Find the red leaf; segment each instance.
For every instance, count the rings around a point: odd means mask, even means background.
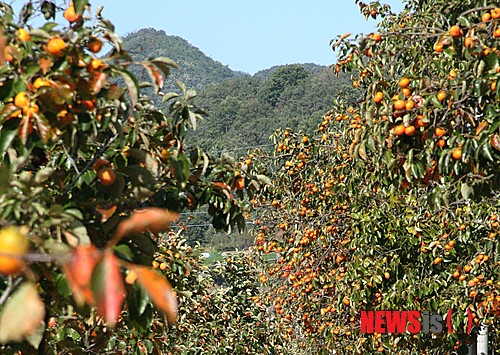
[[[164,83],[164,78],[161,74],[156,68],[152,68],[152,70],[155,80],[156,83],[160,89],[163,87]]]
[[[110,244],[114,244],[125,235],[132,235],[148,231],[155,234],[167,230],[170,223],[176,221],[179,217],[179,213],[153,207],[134,211],[130,217],[119,224],[117,228],[114,236]]]
[[[52,65],[53,64],[51,59],[45,58],[40,58],[38,62],[39,67],[42,69],[42,73],[45,75],[48,71]]]
[[[500,151],[500,137],[497,135],[495,134],[491,136],[490,141],[491,144],[493,148],[494,148],[498,151]]]
[[[69,260],[64,265],[64,270],[67,278],[73,290],[75,300],[79,305],[83,305],[84,303],[93,304],[94,300],[92,292],[90,289],[90,283],[93,271],[101,256],[101,252],[93,245],[82,245],[75,248]]]
[[[156,307],[165,314],[169,323],[174,323],[177,315],[177,300],[170,284],[166,278],[161,274],[154,270],[144,266],[129,264],[129,268],[137,275],[137,281],[148,294]]]
[[[101,214],[101,222],[104,223],[110,218],[111,218],[116,211],[117,207],[118,206],[113,205],[109,206],[97,206],[95,210]]]
[[[19,128],[19,136],[21,140],[23,143],[24,144],[26,143],[27,137],[31,130],[32,128],[32,123],[27,115],[22,117]],[[30,128],[31,125],[31,129]]]
[[[38,115],[35,114],[34,116],[37,129],[38,132],[44,143],[46,143],[48,139],[49,135],[48,134],[50,126]]]
[[[107,78],[106,74],[102,72],[97,72],[97,74],[92,77],[91,81],[92,89],[95,92],[93,93],[98,93],[104,86],[106,84]]]
[[[5,65],[6,62],[5,57],[5,50],[7,45],[7,41],[5,36],[4,35],[3,31],[0,31],[0,65]]]
[[[120,265],[118,259],[116,258],[111,250],[106,250],[102,259],[95,268],[91,281],[91,288],[95,296],[98,315],[99,313],[112,328],[117,322],[121,312],[122,306],[125,296],[125,290],[120,269]]]
[[[214,186],[216,186],[222,189],[223,193],[231,200],[234,200],[234,196],[232,195],[230,187],[224,182],[214,182]]]

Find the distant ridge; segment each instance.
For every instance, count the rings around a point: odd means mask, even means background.
[[[181,37],[172,35],[168,35],[162,30],[158,30],[151,28],[145,28],[126,35],[123,38],[124,49],[136,60],[140,60],[157,57],[168,57],[179,63],[179,69],[173,70],[172,69],[170,79],[164,83],[170,88],[174,88],[175,81],[179,80],[185,83],[187,87],[198,90],[210,84],[215,84],[228,79],[244,76],[244,73],[232,70],[227,66],[209,57],[200,50]]]
[[[198,124],[196,132],[190,132],[191,137],[190,142],[203,148],[212,153],[227,152],[236,155],[242,153],[241,148],[270,145],[269,136],[277,129],[286,127],[305,132],[312,132],[332,105],[332,100],[339,95],[353,104],[359,100],[359,92],[352,87],[347,75],[342,74],[337,77],[329,67],[312,63],[277,65],[251,75],[232,70],[227,66],[211,58],[180,36],[167,35],[165,31],[146,28],[129,34],[123,38],[124,49],[135,59],[140,60],[157,57],[168,57],[177,62],[179,69],[172,70],[169,78],[165,82],[166,90],[179,91],[174,82],[179,79],[189,88],[197,89],[198,95],[195,104],[208,112],[209,116]],[[143,68],[136,66],[130,68],[142,81],[147,75]]]

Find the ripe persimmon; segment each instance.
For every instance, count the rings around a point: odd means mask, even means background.
[[[490,10],[491,16],[494,19],[499,19],[500,17],[500,8],[495,8]]]
[[[405,88],[409,85],[410,81],[410,79],[405,77],[406,78],[402,78],[398,83],[398,84],[401,88]]]
[[[374,95],[373,100],[375,103],[379,103],[383,100],[384,94],[383,96],[383,92],[379,91]]]
[[[6,62],[12,62],[14,61],[14,57],[13,54],[15,50],[13,46],[12,45],[8,45],[3,49],[4,57]]]
[[[47,44],[47,51],[52,54],[56,56],[59,56],[63,55],[67,47],[67,45],[65,41],[59,37],[54,37],[49,40]]]
[[[22,110],[24,115],[30,118],[35,114],[38,114],[39,112],[39,106],[35,103],[31,103],[28,105],[23,107]]]
[[[30,102],[29,98],[27,97],[27,93],[23,91],[17,94],[14,99],[14,105],[21,108],[28,106]]]
[[[94,58],[91,60],[90,67],[95,70],[100,68],[104,66],[104,63],[100,60],[96,58]]]
[[[472,37],[466,37],[464,40],[464,46],[467,47],[471,47],[473,43],[473,41]]]
[[[442,137],[446,132],[446,130],[442,128],[438,127],[435,130],[435,135],[438,137]]]
[[[97,159],[93,166],[93,167],[96,172],[100,170],[100,169],[104,167],[108,167],[110,166],[110,162],[106,159],[104,158],[100,158],[98,159]]]
[[[101,168],[98,172],[98,178],[101,185],[106,186],[112,185],[116,180],[116,174],[112,168],[108,167],[103,167],[105,168]]]
[[[437,97],[439,101],[443,101],[447,96],[447,93],[443,90],[442,90],[438,92]]]
[[[399,99],[395,101],[393,105],[395,110],[401,110],[405,109],[405,102],[406,101],[402,100]]]
[[[88,49],[93,53],[97,53],[101,50],[102,46],[103,45],[101,40],[95,37],[91,39],[90,39],[88,43]]]
[[[71,2],[68,8],[65,10],[63,15],[66,20],[71,23],[77,22],[81,17],[81,15],[76,13],[73,2]]]
[[[450,35],[454,38],[458,38],[462,37],[463,33],[459,26],[457,25],[453,25],[449,30]]]
[[[243,190],[245,186],[245,182],[244,178],[240,177],[241,178],[238,178],[235,182],[236,189],[241,190]]]
[[[20,42],[25,42],[30,40],[31,38],[30,34],[29,33],[26,29],[22,28],[19,28],[17,32],[17,36]]]
[[[486,22],[490,21],[492,16],[491,15],[489,12],[485,12],[481,17],[482,22]]]
[[[405,133],[405,126],[402,124],[399,125],[394,128],[394,133],[398,136],[404,135]]]
[[[19,273],[24,266],[24,261],[19,258],[29,250],[29,239],[16,228],[11,226],[0,230],[0,274],[11,275]]]
[[[50,86],[50,83],[47,81],[39,77],[34,81],[33,86],[36,89],[38,89],[45,86]]]
[[[371,39],[372,39],[376,42],[380,42],[382,38],[381,34],[377,33],[375,33],[371,35]]]
[[[415,127],[412,125],[405,127],[405,135],[409,136],[413,136],[415,132]]]
[[[456,160],[460,160],[462,157],[462,152],[461,148],[457,148],[455,149],[454,149],[452,153],[452,157]]]

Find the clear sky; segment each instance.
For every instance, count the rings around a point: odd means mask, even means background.
[[[329,65],[335,62],[335,54],[329,46],[329,41],[336,36],[348,32],[372,32],[375,27],[375,20],[365,20],[354,0],[139,0],[91,0],[92,7],[104,6],[103,16],[114,22],[118,35],[123,35],[145,27],[150,27],[163,30],[168,34],[181,36],[206,54],[235,70],[243,71],[251,74],[274,65],[311,62],[319,64]],[[395,10],[402,10],[402,0],[388,0]]]
[[[325,65],[329,65],[335,62],[335,54],[329,46],[329,41],[339,35],[347,32],[360,33],[369,33],[375,29],[375,20],[365,20],[354,0],[89,0],[94,11],[100,5],[104,6],[103,16],[113,22],[119,35],[123,35],[147,27],[163,30],[168,34],[181,36],[206,54],[235,70],[243,71],[251,74],[274,65],[311,62]],[[403,9],[402,0],[385,0],[397,11]],[[17,3],[25,1],[14,0]]]

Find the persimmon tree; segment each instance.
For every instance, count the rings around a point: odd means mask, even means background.
[[[495,6],[471,1],[430,1],[407,1],[404,11],[397,14],[378,2],[358,4],[367,17],[382,18],[375,33],[340,36],[331,43],[339,52],[339,62],[332,68],[338,72],[344,70],[352,73],[352,83],[364,96],[358,107],[350,107],[339,99],[311,137],[288,129],[276,133],[274,155],[257,159],[273,173],[273,187],[262,191],[254,203],[260,210],[260,225],[256,230],[255,248],[262,254],[277,253],[277,262],[261,264],[264,270],[260,278],[264,288],[260,300],[273,309],[278,330],[288,347],[304,353],[328,353],[333,350],[349,353],[384,352],[402,354],[444,353],[451,351],[467,353],[466,345],[471,343],[481,324],[489,325],[490,340],[499,337],[500,298],[498,229],[499,225],[498,140],[500,121],[497,116],[498,94],[496,87],[498,62],[496,29],[499,24],[499,11]],[[454,334],[365,334],[360,332],[360,310],[415,310],[446,315],[451,308]],[[468,334],[468,310],[472,316],[472,332]]]
[[[177,220],[179,211],[207,206],[215,228],[228,231],[245,227],[244,211],[248,208],[243,193],[253,194],[260,184],[259,179],[254,179],[249,166],[244,171],[228,160],[215,160],[197,148],[185,149],[185,135],[205,113],[191,103],[196,93],[178,82],[178,92],[162,92],[163,83],[177,63],[168,58],[157,58],[136,62],[125,52],[112,24],[101,16],[101,8],[93,12],[87,1],[59,4],[50,1],[28,2],[17,15],[8,3],[0,3],[2,18],[0,37],[0,224],[0,341],[4,350],[26,349],[41,346],[43,351],[49,351],[49,344],[57,343],[57,352],[72,349],[123,351],[118,342],[152,325],[153,305],[165,315],[165,325],[177,319],[177,296],[167,279],[152,267],[161,233]],[[129,69],[133,66],[143,67],[149,75],[150,82],[139,83]],[[156,106],[152,97],[143,95],[143,88],[152,88],[164,104]],[[105,44],[112,49],[105,55],[99,54]],[[62,13],[63,24],[52,22]],[[51,331],[55,323],[63,326]]]

